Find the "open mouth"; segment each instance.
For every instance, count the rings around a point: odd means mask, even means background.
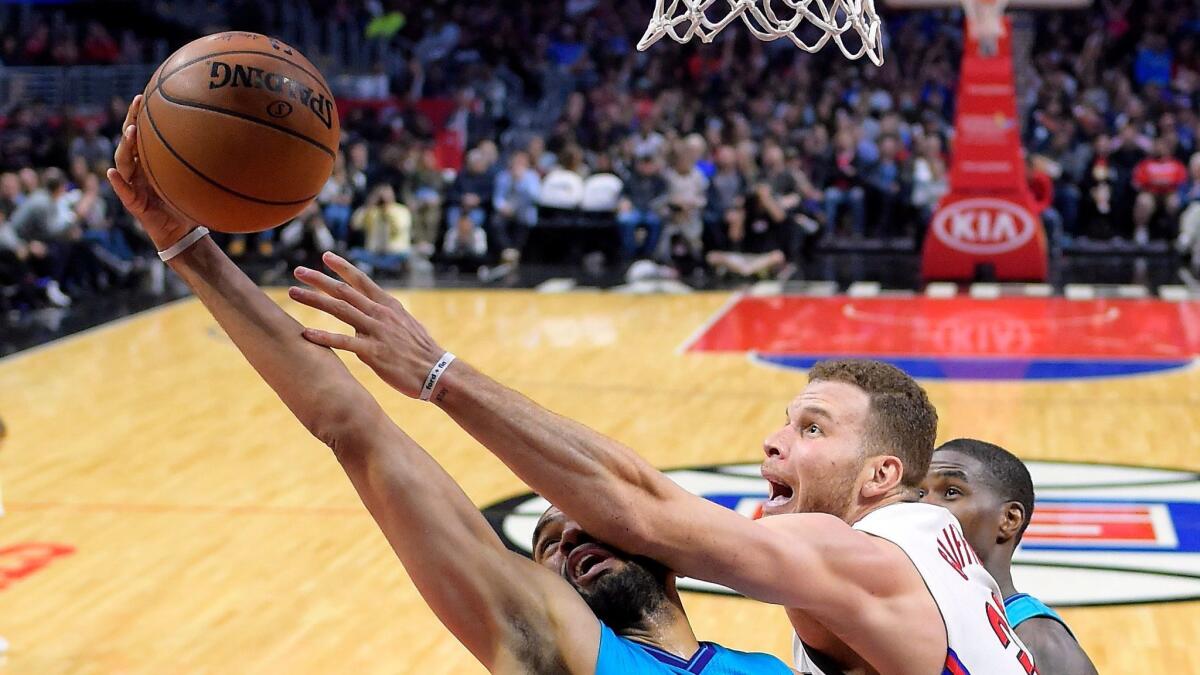
[[[587,585],[610,570],[614,561],[613,554],[609,551],[595,544],[585,544],[575,548],[569,555],[566,562],[566,574],[569,580],[576,585]]]
[[[764,512],[777,511],[790,503],[794,496],[794,491],[791,486],[766,478],[768,485],[768,498],[764,505]]]

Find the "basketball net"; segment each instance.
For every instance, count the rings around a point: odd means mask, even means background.
[[[874,0],[655,0],[655,10],[648,27],[637,48],[643,51],[665,36],[683,44],[697,37],[704,43],[711,42],[717,34],[739,17],[755,37],[765,42],[786,38],[805,51],[817,52],[832,39],[846,57],[852,59],[866,57],[877,66],[883,64],[883,50],[881,21],[874,8]],[[807,25],[813,26],[824,34],[810,43],[801,38],[797,32]],[[848,33],[855,34],[855,38],[846,42],[842,39]]]
[[[990,57],[995,56],[998,50],[998,44],[1005,32],[1003,17],[1008,0],[963,0],[969,34],[969,38],[978,42],[981,55]]]

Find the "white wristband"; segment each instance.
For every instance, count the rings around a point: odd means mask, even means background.
[[[183,237],[179,241],[162,251],[158,252],[158,255],[163,262],[169,261],[182,253],[193,245],[202,238],[209,234],[209,230],[203,226],[198,226]]]
[[[429,401],[437,382],[449,366],[456,358],[454,354],[447,351],[443,355],[432,368],[426,378],[420,393],[420,400],[425,401]]]

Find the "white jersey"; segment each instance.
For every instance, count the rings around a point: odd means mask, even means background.
[[[929,590],[942,616],[947,631],[948,649],[942,675],[1031,675],[1037,672],[1030,653],[1020,642],[1008,624],[998,586],[970,548],[955,517],[942,507],[921,503],[899,503],[873,511],[853,525],[854,529],[885,539],[899,546],[913,562]],[[841,675],[837,670],[822,669],[820,655],[809,655],[799,637],[794,637],[794,652],[797,670],[806,675]]]

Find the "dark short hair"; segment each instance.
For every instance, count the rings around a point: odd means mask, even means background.
[[[873,360],[833,360],[818,362],[809,372],[809,380],[847,383],[860,388],[869,396],[871,414],[867,429],[869,450],[874,454],[891,454],[899,458],[904,466],[902,484],[908,487],[917,487],[927,474],[932,455],[937,431],[937,412],[922,387],[910,376],[895,366]]]
[[[52,167],[44,170],[42,174],[42,182],[44,187],[51,193],[55,192],[61,188],[66,182],[66,176],[60,169]]]
[[[1011,452],[994,444],[970,438],[962,438],[949,441],[937,448],[938,451],[947,450],[961,453],[978,461],[984,469],[984,474],[981,478],[1003,501],[1020,503],[1025,511],[1024,519],[1017,534],[1016,543],[1019,543],[1031,520],[1034,510],[1035,493],[1031,476],[1025,464]]]

